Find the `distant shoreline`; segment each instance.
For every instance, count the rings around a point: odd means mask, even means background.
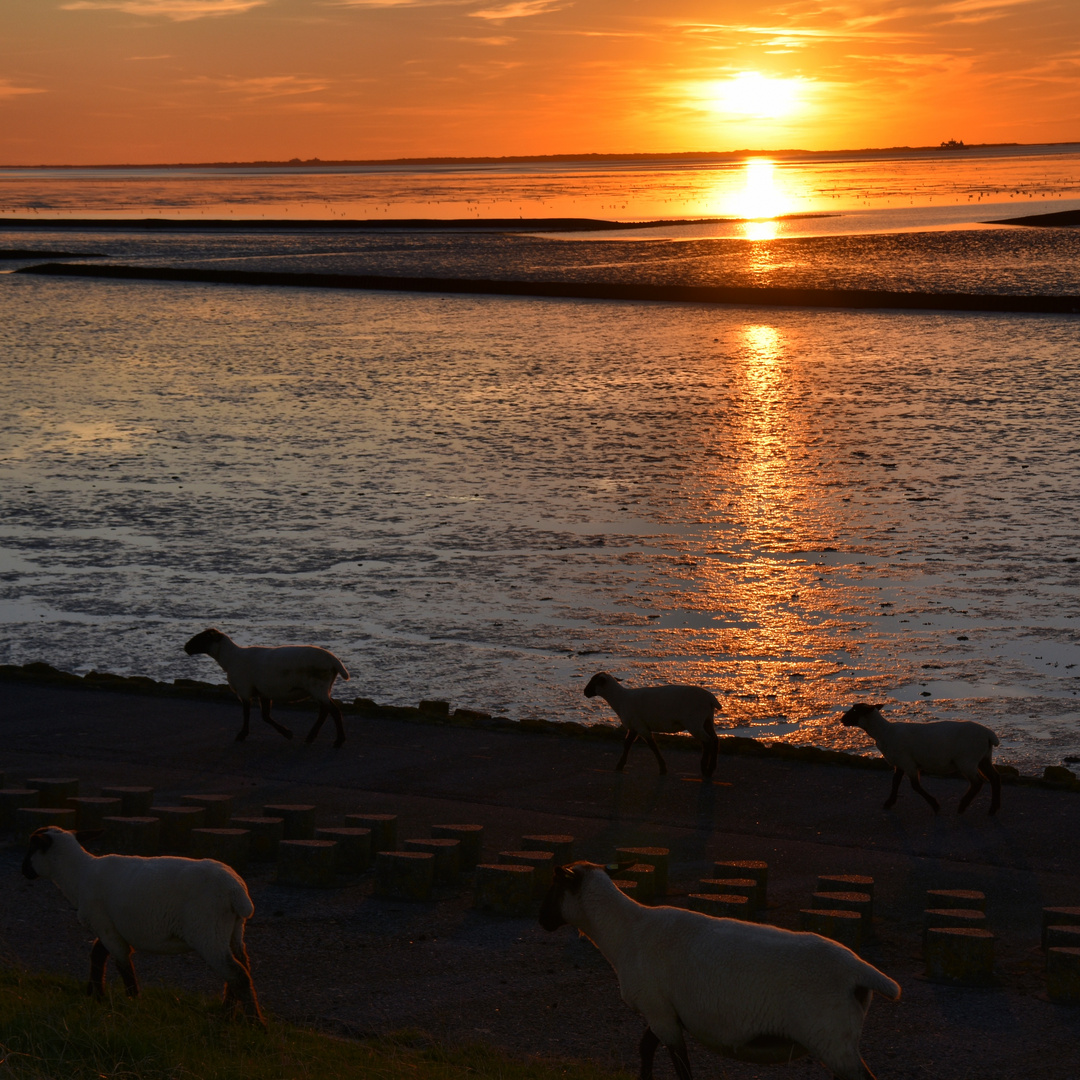
[[[360,159],[343,159],[297,158],[273,160],[192,162],[0,165],[0,169],[25,170],[54,169],[74,170],[83,169],[129,170],[134,169],[325,168],[360,167],[398,167],[542,164],[650,163],[667,161],[686,162],[719,162],[740,160],[749,157],[785,157],[793,159],[818,159],[885,156],[900,154],[931,154],[935,156],[957,157],[997,150],[1054,150],[1080,146],[1078,141],[1026,144],[1009,142],[999,143],[967,144],[959,148],[937,145],[825,150],[785,149],[743,149],[724,151],[639,152],[617,153],[571,153],[540,155],[474,156],[439,156]]]

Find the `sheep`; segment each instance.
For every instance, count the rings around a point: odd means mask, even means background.
[[[248,736],[252,697],[259,698],[263,720],[289,740],[293,737],[292,731],[274,720],[270,714],[273,698],[295,699],[308,696],[319,704],[319,717],[304,740],[309,744],[316,738],[328,714],[333,715],[336,726],[335,749],[343,745],[345,736],[341,709],[329,694],[338,675],[348,682],[350,676],[343,664],[328,650],[313,646],[257,647],[240,647],[219,630],[210,628],[192,637],[183,647],[187,655],[206,654],[216,660],[226,674],[229,685],[240,698],[243,709],[243,723],[235,741],[243,742]]]
[[[226,865],[211,859],[196,860],[178,857],[94,856],[81,846],[80,835],[52,826],[33,831],[21,870],[27,879],[50,878],[77,910],[77,919],[97,936],[91,951],[91,971],[86,993],[99,999],[104,997],[106,964],[112,954],[129,996],[138,996],[139,988],[131,960],[132,949],[162,954],[196,951],[216,973],[225,979],[224,1003],[235,1013],[238,1006],[249,1020],[265,1027],[250,975],[250,966],[244,940],[245,923],[255,911],[243,880]]]
[[[962,814],[981,789],[985,780],[989,780],[993,792],[989,815],[995,814],[1001,806],[1001,780],[992,763],[992,748],[1000,744],[997,735],[985,726],[969,721],[940,721],[928,723],[888,722],[880,711],[886,704],[855,703],[841,718],[843,725],[860,727],[872,738],[886,760],[894,769],[891,792],[882,809],[889,809],[895,804],[904,774],[908,776],[912,788],[928,802],[936,815],[940,810],[940,804],[920,783],[921,770],[947,775],[958,773],[969,781],[969,787],[960,801],[957,812]]]
[[[816,934],[796,932],[669,907],[645,907],[623,893],[599,866],[584,862],[558,868],[540,911],[540,924],[550,932],[569,922],[594,943],[616,971],[623,1000],[644,1017],[647,1025],[639,1046],[641,1058],[640,1080],[651,1080],[654,1051],[661,1043],[668,1049],[679,1080],[691,1080],[685,1033],[723,1055],[760,1064],[782,1063],[810,1054],[841,1080],[875,1080],[859,1054],[858,1041],[874,990],[893,1001],[900,996],[900,986],[844,946]]]
[[[723,708],[714,694],[700,687],[685,685],[666,685],[635,688],[623,687],[618,679],[605,672],[599,672],[590,679],[583,692],[586,697],[602,696],[616,713],[626,729],[622,754],[615,768],[617,772],[623,772],[630,748],[638,737],[645,741],[657,759],[661,776],[667,774],[667,767],[653,736],[654,732],[688,732],[702,743],[701,771],[704,778],[709,779],[717,766],[718,740],[713,724],[714,712]]]

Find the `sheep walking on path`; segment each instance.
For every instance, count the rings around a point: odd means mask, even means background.
[[[78,921],[97,935],[91,950],[91,969],[87,992],[96,997],[104,997],[106,964],[111,954],[130,997],[138,996],[139,989],[131,959],[133,949],[162,954],[196,951],[225,982],[225,1004],[234,1012],[239,1007],[250,1021],[265,1026],[250,976],[250,965],[244,941],[245,923],[255,911],[243,880],[232,869],[212,859],[197,860],[175,857],[95,856],[83,849],[76,834],[51,826],[34,831],[21,869],[31,881],[39,876],[51,879],[77,910]]]
[[[685,685],[666,685],[636,688],[625,688],[614,676],[601,671],[592,677],[583,692],[586,697],[602,696],[616,713],[626,729],[622,754],[616,766],[616,771],[623,772],[631,745],[640,737],[656,756],[661,776],[667,773],[667,767],[654,738],[653,732],[689,732],[702,744],[701,773],[706,779],[712,776],[717,764],[718,740],[714,727],[714,712],[723,708],[714,694],[700,687]]]
[[[328,714],[333,715],[336,727],[335,747],[340,747],[345,741],[342,711],[329,694],[338,675],[348,682],[350,676],[341,661],[329,651],[315,646],[240,647],[219,630],[210,628],[192,637],[183,647],[188,655],[205,654],[211,656],[225,671],[229,685],[242,701],[243,725],[235,741],[244,741],[249,735],[251,700],[259,698],[263,720],[286,738],[292,739],[293,731],[271,718],[271,706],[274,699],[294,700],[306,697],[312,697],[319,705],[319,717],[305,738],[307,743],[314,742]]]
[[[889,809],[895,804],[904,775],[908,776],[912,788],[930,804],[935,814],[941,809],[938,801],[921,786],[920,777],[923,770],[942,775],[959,774],[968,780],[970,786],[959,802],[958,813],[963,813],[987,781],[991,783],[992,795],[989,814],[994,815],[1001,806],[1001,779],[992,762],[992,750],[1000,743],[996,734],[985,726],[969,721],[941,721],[925,723],[890,722],[880,713],[885,704],[856,703],[842,717],[843,725],[861,727],[872,738],[886,760],[894,769],[891,792],[882,809]]]
[[[615,970],[623,1000],[645,1018],[647,1026],[640,1044],[641,1080],[651,1080],[654,1053],[660,1044],[667,1046],[679,1080],[691,1080],[685,1034],[724,1055],[761,1064],[780,1063],[810,1054],[841,1080],[875,1080],[859,1054],[858,1042],[873,992],[897,1000],[900,986],[844,946],[815,934],[795,932],[668,907],[645,907],[621,892],[601,867],[581,862],[558,868],[540,912],[540,924],[549,931],[569,923],[591,939]]]

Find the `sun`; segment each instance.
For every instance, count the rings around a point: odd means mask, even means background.
[[[799,106],[800,80],[771,77],[755,72],[742,72],[715,85],[714,108],[718,111],[741,116],[769,119],[779,119],[793,113]]]

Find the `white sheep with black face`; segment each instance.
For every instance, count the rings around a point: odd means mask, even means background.
[[[644,907],[622,892],[600,866],[582,862],[559,868],[540,911],[540,923],[548,931],[569,923],[594,942],[615,970],[623,1000],[643,1016],[647,1024],[641,1043],[641,1080],[651,1080],[654,1054],[660,1043],[667,1047],[680,1080],[691,1080],[685,1034],[726,1056],[764,1064],[785,1062],[810,1054],[841,1080],[874,1080],[859,1053],[858,1043],[873,991],[895,1001],[900,995],[899,985],[842,945],[813,933],[801,933],[669,907]]]
[[[213,658],[225,672],[229,685],[241,700],[243,711],[243,725],[235,741],[244,741],[249,735],[251,699],[259,698],[263,720],[286,738],[292,739],[292,731],[271,718],[271,706],[274,699],[293,700],[311,697],[319,704],[319,717],[304,740],[310,744],[316,737],[327,716],[333,715],[336,727],[335,747],[340,747],[345,741],[342,711],[329,694],[338,675],[348,682],[350,676],[342,662],[328,650],[313,646],[240,647],[218,629],[210,628],[194,636],[185,643],[184,650],[188,655],[205,654]]]
[[[701,772],[704,778],[710,778],[717,767],[718,741],[714,726],[714,713],[722,709],[721,703],[712,693],[701,687],[677,684],[632,688],[623,686],[619,680],[605,672],[599,672],[590,679],[583,693],[588,699],[597,696],[604,698],[616,713],[626,730],[622,754],[616,766],[616,772],[624,769],[630,748],[638,737],[645,741],[657,759],[662,775],[667,773],[666,764],[653,736],[655,732],[688,732],[702,744]]]
[[[928,802],[937,814],[941,808],[939,802],[921,786],[920,778],[923,771],[941,775],[959,774],[968,780],[970,786],[959,802],[958,812],[963,813],[981,789],[985,780],[990,781],[992,792],[990,815],[996,814],[1001,804],[1001,779],[992,762],[992,751],[1000,742],[995,733],[981,724],[969,721],[941,721],[925,723],[890,722],[880,713],[885,704],[856,703],[840,718],[844,726],[858,726],[869,734],[888,763],[894,767],[891,793],[882,808],[889,809],[895,804],[903,777],[907,775],[913,789]]]
[[[240,1008],[252,1022],[265,1026],[252,983],[244,938],[245,923],[255,911],[244,882],[235,872],[220,862],[173,857],[95,856],[84,849],[76,834],[56,827],[44,827],[33,832],[21,870],[28,879],[50,878],[76,909],[78,921],[97,935],[91,953],[90,994],[103,998],[106,963],[112,955],[130,997],[140,992],[130,956],[133,950],[164,954],[196,951],[225,982],[225,1003]]]

